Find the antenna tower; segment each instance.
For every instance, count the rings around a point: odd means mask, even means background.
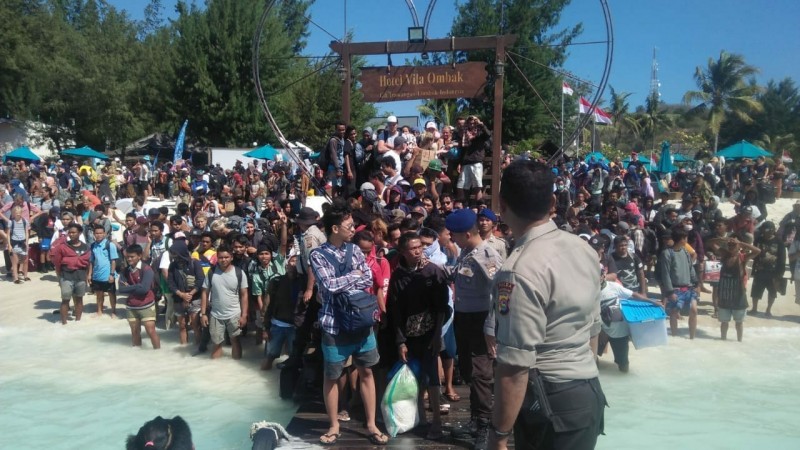
[[[655,106],[660,100],[660,90],[661,84],[658,78],[658,64],[656,56],[657,49],[655,46],[653,49],[653,56],[651,68],[650,95],[651,102],[653,102]]]

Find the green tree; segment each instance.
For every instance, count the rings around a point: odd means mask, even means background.
[[[570,28],[558,29],[562,11],[570,0],[468,0],[459,5],[451,31],[452,36],[474,36],[493,35],[499,32],[518,35],[518,40],[510,50],[523,57],[511,57],[519,67],[519,72],[510,60],[506,63],[504,83],[503,141],[511,143],[528,139],[560,141],[560,130],[555,126],[559,121],[558,115],[561,101],[560,88],[562,80],[550,69],[561,67],[566,58],[568,45],[582,32],[582,25],[576,25]],[[463,110],[476,113],[490,126],[493,119],[493,91],[496,78],[494,72],[495,50],[487,50],[458,55],[458,60],[484,61],[490,66],[485,100],[463,99]],[[539,99],[530,88],[528,81],[537,89],[543,100]]]
[[[434,120],[439,126],[439,128],[444,125],[452,125],[455,123],[456,115],[458,112],[458,107],[457,102],[453,99],[430,99],[425,101],[417,107],[418,112],[427,120]]]
[[[752,122],[751,114],[764,109],[755,97],[759,90],[754,83],[747,83],[747,79],[758,73],[758,69],[746,63],[741,55],[721,51],[718,59],[709,58],[706,68],[697,66],[694,77],[699,90],[689,91],[684,95],[684,102],[688,104],[699,102],[696,108],[707,110],[708,118],[708,129],[714,137],[713,152],[718,151],[720,128],[729,116],[734,116],[746,123]]]
[[[638,123],[629,111],[630,107],[627,99],[633,94],[625,92],[616,92],[613,87],[609,87],[611,99],[610,106],[608,111],[612,118],[613,122],[613,130],[614,134],[612,144],[613,148],[619,148],[620,140],[625,131],[634,132],[638,132]]]

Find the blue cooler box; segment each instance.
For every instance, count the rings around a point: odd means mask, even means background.
[[[622,314],[629,326],[632,339],[635,349],[667,345],[666,314],[661,307],[649,303],[631,300],[622,300],[621,303]]]

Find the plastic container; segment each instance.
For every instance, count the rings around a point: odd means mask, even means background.
[[[635,348],[638,349],[666,345],[668,341],[667,337],[666,322],[667,317],[663,309],[659,306],[644,302],[631,300],[622,300],[621,303],[622,314],[629,326],[632,340]]]

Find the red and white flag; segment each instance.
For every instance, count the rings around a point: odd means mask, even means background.
[[[574,92],[572,88],[570,87],[568,83],[564,82],[562,82],[562,94],[566,94],[567,95],[572,96]]]
[[[598,107],[595,112],[594,117],[595,122],[610,125],[612,124],[612,116]]]
[[[611,115],[604,111],[598,107],[594,109],[593,117],[595,122],[598,123],[612,125],[612,120]],[[590,114],[592,109],[591,108],[591,103],[583,97],[580,97],[579,108],[579,114]]]

